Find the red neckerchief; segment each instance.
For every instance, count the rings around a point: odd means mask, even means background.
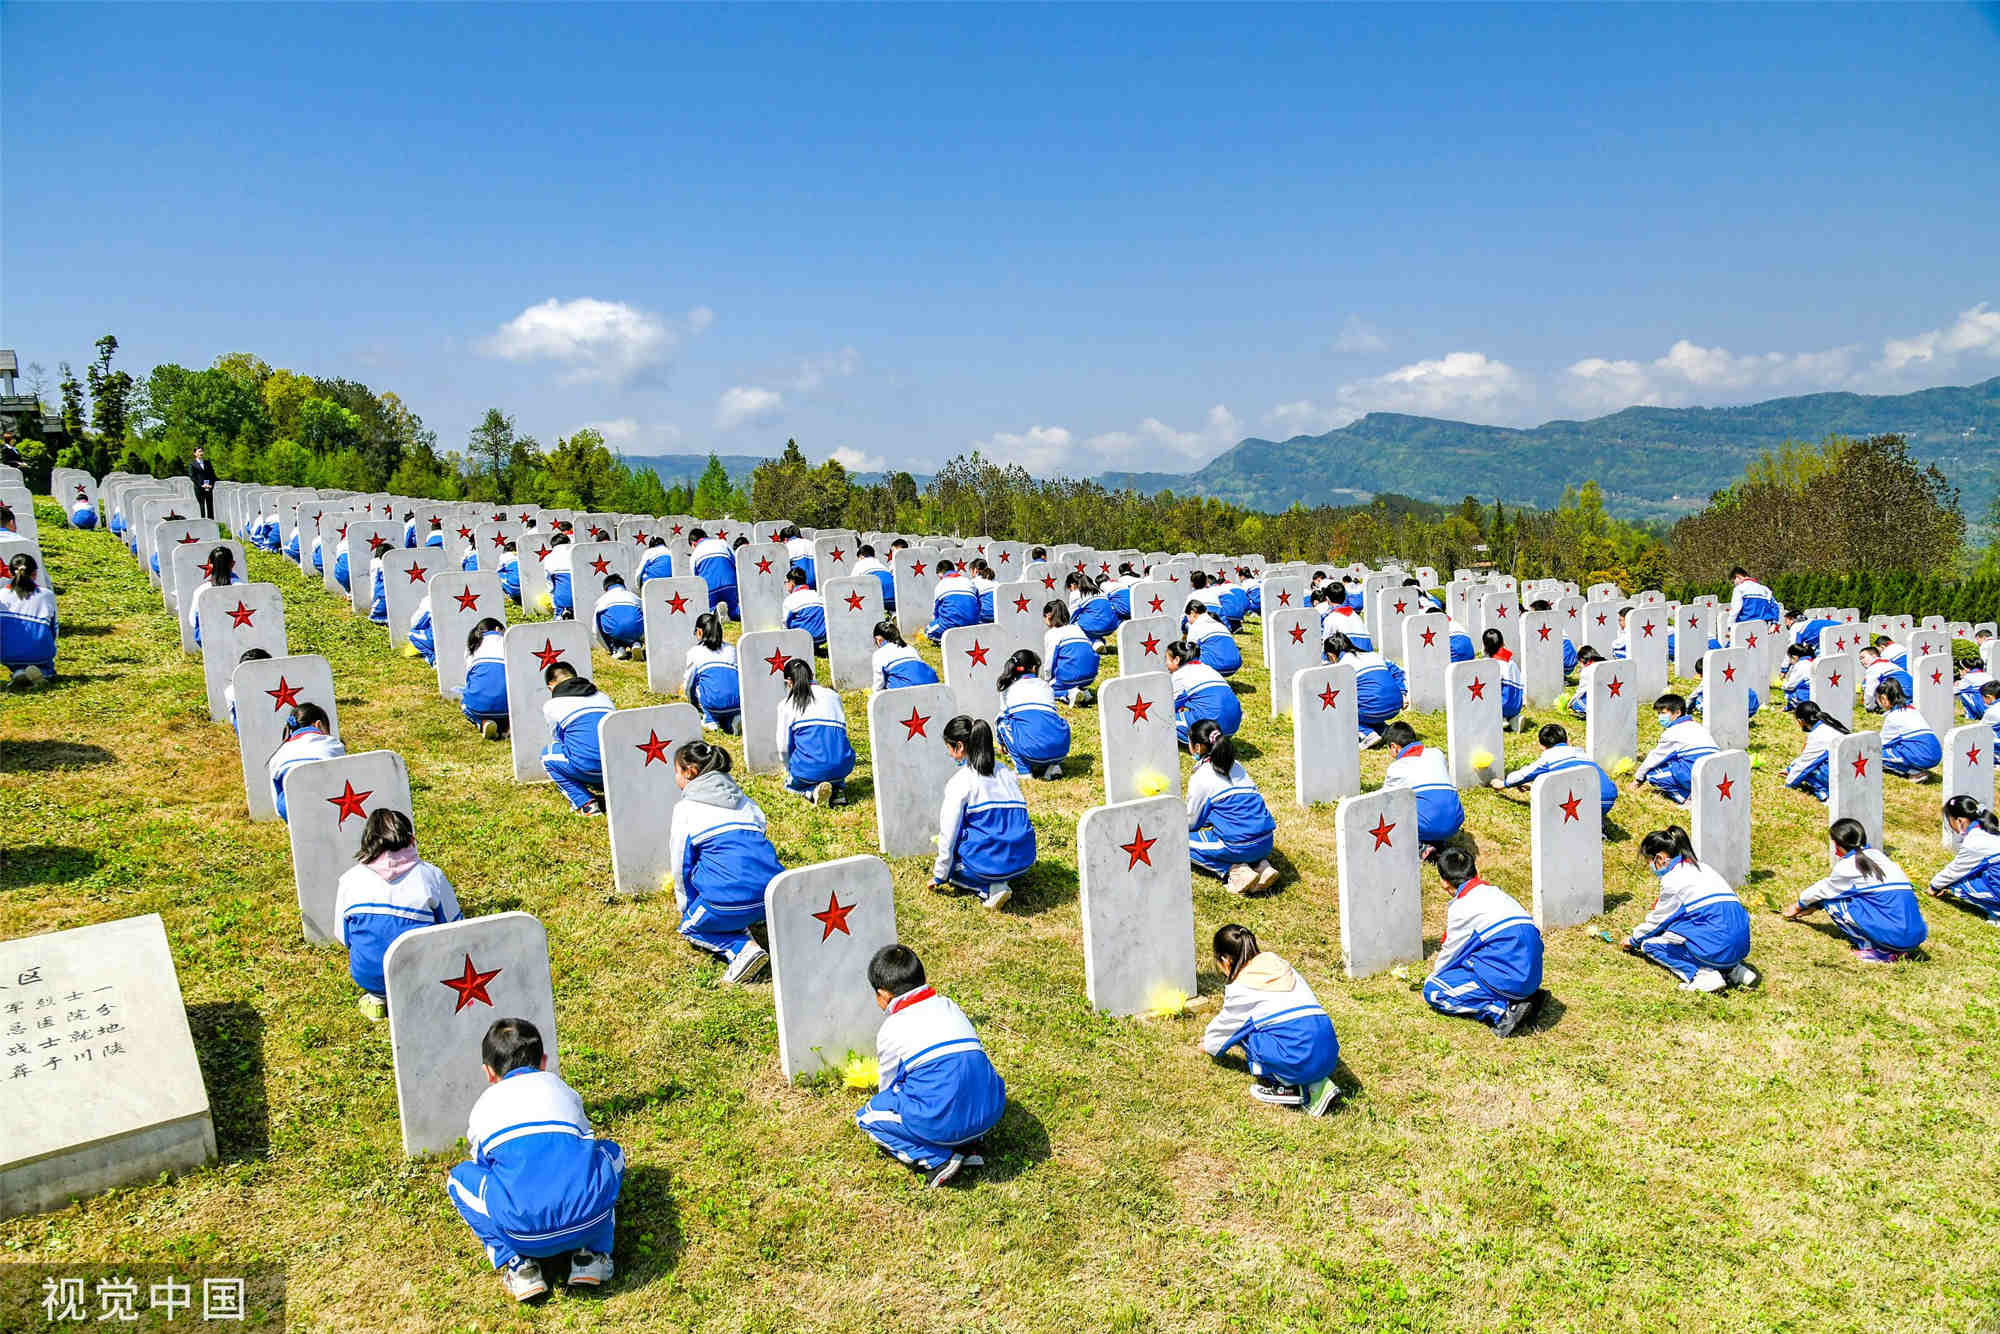
[[[1461,898],[1468,892],[1478,886],[1489,884],[1482,877],[1475,875],[1466,880],[1459,888],[1454,897]]]
[[[894,999],[887,1008],[887,1014],[893,1014],[908,1006],[923,1000],[934,998],[936,994],[933,988],[927,985],[905,993]]]

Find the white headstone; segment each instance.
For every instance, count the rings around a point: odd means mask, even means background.
[[[1409,710],[1419,713],[1432,713],[1444,708],[1446,697],[1446,673],[1450,652],[1447,619],[1442,613],[1427,613],[1408,617],[1403,624],[1403,661]]]
[[[1495,629],[1501,633],[1505,647],[1515,651],[1519,650],[1518,611],[1512,594],[1503,590],[1489,590],[1481,593],[1474,603],[1474,615],[1471,626],[1475,647],[1483,648],[1485,629]]]
[[[1853,724],[1855,700],[1861,677],[1858,661],[1853,655],[1835,654],[1815,658],[1810,670],[1808,698],[1825,713],[1850,729]]]
[[[1142,580],[1132,585],[1128,593],[1131,616],[1133,620],[1165,618],[1178,625],[1186,598],[1185,586],[1172,584],[1164,580]],[[1060,581],[1058,576],[1058,587],[1049,591],[1049,596],[1061,596]]]
[[[235,665],[231,679],[236,691],[238,747],[248,811],[253,822],[278,819],[268,768],[270,758],[282,741],[284,726],[292,709],[301,704],[316,704],[328,714],[331,734],[339,737],[338,716],[330,665],[319,655],[282,656]]]
[[[745,770],[750,773],[771,772],[781,767],[782,757],[775,738],[779,703],[787,689],[783,674],[785,667],[794,657],[813,662],[812,637],[802,629],[747,632],[738,641],[738,653]]]
[[[1100,806],[1087,811],[1078,824],[1077,848],[1087,996],[1093,1008],[1121,1016],[1172,1007],[1196,993],[1192,872],[1187,847],[1187,812],[1180,798],[1168,795]]]
[[[1524,709],[1537,709],[1553,703],[1563,692],[1564,682],[1562,638],[1555,613],[1529,611],[1521,614],[1519,627],[1522,647],[1519,652],[1523,682]]]
[[[830,580],[850,576],[856,557],[856,549],[860,543],[856,533],[846,530],[820,530],[813,539],[813,549],[815,568],[814,587],[824,590]]]
[[[1754,664],[1748,650],[1740,647],[1707,651],[1703,658],[1702,686],[1703,706],[1702,721],[1721,750],[1743,750],[1749,745],[1748,697],[1754,678]]]
[[[1361,791],[1355,675],[1352,665],[1341,663],[1312,666],[1296,673],[1291,680],[1293,723],[1295,800],[1301,807],[1357,795]]]
[[[163,571],[170,574],[166,585],[175,590],[174,603],[182,652],[195,653],[199,651],[194,641],[194,601],[196,593],[210,576],[210,555],[218,546],[227,548],[235,560],[235,572],[249,578],[241,545],[232,539],[169,548]]]
[[[1530,788],[1533,913],[1537,925],[1544,930],[1579,925],[1601,914],[1604,909],[1601,800],[1597,773],[1580,767],[1549,773],[1535,779]]]
[[[933,597],[938,578],[935,569],[936,553],[923,548],[911,547],[894,551],[890,564],[896,600],[896,618],[899,629],[906,637],[918,634],[930,623]]]
[[[1828,758],[1829,794],[1826,811],[1828,824],[1843,818],[1853,818],[1861,823],[1871,844],[1880,846],[1884,840],[1881,747],[1880,732],[1862,731],[1838,737]]]
[[[1116,637],[1119,675],[1133,675],[1167,670],[1166,648],[1179,636],[1179,624],[1176,619],[1164,616],[1149,616],[1126,621],[1119,626]]]
[[[1453,779],[1460,789],[1481,787],[1504,774],[1504,738],[1501,702],[1501,674],[1498,660],[1480,658],[1450,665],[1447,671],[1447,701],[1446,706],[1448,749]],[[1484,764],[1476,762],[1481,753],[1487,758]]]
[[[897,941],[893,884],[889,867],[876,856],[854,856],[788,870],[771,880],[764,894],[781,1068],[788,1080],[839,1068],[851,1054],[873,1057],[880,1016],[867,968],[876,951]]]
[[[991,624],[948,628],[944,633],[940,648],[944,669],[942,675],[962,713],[992,723],[997,719],[1000,697],[996,685],[999,669],[1016,646],[1007,646]]]
[[[1345,971],[1350,978],[1367,976],[1402,963],[1420,962],[1423,952],[1423,918],[1415,793],[1407,788],[1394,788],[1341,799],[1336,809],[1336,851],[1340,940]]]
[[[781,542],[754,543],[736,550],[739,603],[744,629],[748,631],[768,631],[783,628],[782,602],[786,594],[785,577],[791,567],[785,544]]]
[[[1013,581],[996,585],[993,598],[994,627],[1007,643],[1040,644],[1047,626],[1044,617],[1044,608],[1054,595],[1045,593],[1038,581]]]
[[[1692,676],[1695,663],[1703,661],[1703,656],[1708,650],[1708,642],[1713,636],[1715,608],[1699,605],[1681,605],[1675,615],[1674,674],[1684,679]]]
[[[871,764],[879,846],[884,857],[904,857],[931,854],[939,829],[939,801],[955,767],[941,740],[943,727],[958,712],[949,688],[939,683],[872,692],[868,700]]]
[[[1120,676],[1100,683],[1097,706],[1100,729],[1100,756],[1107,803],[1116,804],[1181,791],[1179,754],[1174,709],[1174,692],[1170,674],[1163,671]]]
[[[372,602],[371,565],[374,553],[378,548],[385,553],[401,548],[402,526],[399,522],[377,519],[349,523],[344,541],[349,570],[349,588],[343,593],[353,611],[364,618],[368,615]]]
[[[1751,767],[1749,753],[1740,749],[1726,749],[1696,760],[1691,771],[1690,832],[1698,861],[1713,868],[1734,887],[1741,888],[1747,883],[1751,866]]]
[[[1269,692],[1273,716],[1282,716],[1293,708],[1292,678],[1298,672],[1320,665],[1324,660],[1319,617],[1311,608],[1265,613],[1267,656],[1269,667]]]
[[[1955,683],[1952,660],[1947,653],[1935,653],[1925,656],[1916,656],[1914,649],[1908,665],[1914,688],[1914,706],[1941,739],[1950,731],[1955,720]]]
[[[1648,703],[1666,690],[1668,680],[1667,643],[1671,622],[1663,605],[1633,607],[1628,614],[1628,643],[1627,660],[1631,664],[1632,678],[1640,699]]]
[[[872,573],[854,576],[821,577],[819,585],[825,610],[829,672],[836,690],[868,689],[872,680],[872,657],[875,647],[873,635],[876,626],[884,617],[881,585]],[[851,555],[851,544],[840,548]]]
[[[638,595],[636,553],[628,546],[613,542],[585,542],[574,545],[572,563],[572,594],[575,618],[591,630],[592,644],[599,643],[595,630],[594,607],[604,590],[605,580],[612,575],[622,576],[628,589]]]
[[[248,583],[223,587],[210,586],[199,589],[192,598],[194,612],[202,618],[204,681],[211,722],[228,721],[227,687],[244,651],[261,648],[277,659],[286,655],[287,645],[282,594],[275,584]]]
[[[580,620],[567,620],[508,626],[503,637],[510,749],[515,781],[526,783],[549,782],[541,754],[552,738],[542,708],[552,692],[544,680],[545,670],[559,662],[566,662],[583,677],[591,676],[590,632]]]
[[[1607,659],[1612,655],[1612,647],[1618,632],[1618,604],[1611,602],[1587,602],[1583,609],[1583,637],[1576,645],[1580,648],[1588,644]]]
[[[1627,663],[1615,660],[1586,665],[1580,675],[1580,688],[1586,696],[1586,753],[1609,774],[1620,759],[1634,759],[1637,754],[1637,699]]]
[[[440,694],[455,701],[463,696],[468,654],[466,642],[472,627],[488,617],[507,623],[507,602],[496,573],[484,571],[466,572],[449,570],[432,574],[428,582],[435,661]]]
[[[708,588],[703,580],[693,575],[677,575],[670,578],[653,578],[639,591],[644,621],[648,690],[657,695],[679,695],[688,652],[693,640],[695,620],[708,609]]]
[[[368,816],[383,807],[411,814],[409,783],[403,760],[395,751],[377,750],[295,765],[284,775],[289,839],[299,909],[305,940],[321,945],[339,939],[335,911],[338,878],[354,864]]]
[[[1990,809],[1994,803],[1995,782],[1994,731],[1988,723],[1981,721],[1953,729],[1943,737],[1942,787],[1941,800],[1945,802],[1958,795],[1969,795],[1984,809]],[[1949,825],[1942,825],[1942,837],[1946,848],[1955,845]]]
[[[665,889],[670,859],[670,826],[679,795],[673,755],[679,747],[702,737],[701,715],[689,704],[670,703],[607,713],[599,721],[599,748],[602,757],[609,840],[616,892],[623,894],[645,893]]]
[[[400,548],[386,554],[383,559],[383,582],[388,631],[392,648],[399,649],[408,644],[408,623],[428,590],[427,581],[432,574],[449,568],[444,553],[438,549],[419,546],[415,548]]]

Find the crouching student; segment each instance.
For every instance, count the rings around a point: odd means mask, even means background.
[[[1071,621],[1068,605],[1061,598],[1051,598],[1044,605],[1045,632],[1042,660],[1046,665],[1046,674],[1055,700],[1086,708],[1094,699],[1091,688],[1099,669],[1098,651],[1087,635]]]
[[[509,722],[503,625],[498,619],[487,617],[478,622],[468,633],[466,674],[461,706],[464,716],[488,740],[497,740],[506,734]]]
[[[1633,776],[1634,787],[1650,786],[1677,804],[1686,805],[1692,790],[1692,769],[1695,762],[1719,751],[1712,736],[1705,727],[1688,715],[1685,698],[1673,692],[1656,698],[1655,706],[1662,731],[1658,743],[1638,765]]]
[[[1980,665],[1973,664],[1959,670],[1955,680],[1954,697],[1963,708],[1968,721],[1979,721],[1984,717],[1987,706],[1980,689],[1994,678]]]
[[[885,619],[874,627],[873,636],[875,647],[871,662],[873,674],[872,687],[876,691],[939,683],[940,679],[936,671],[914,649],[910,648],[893,620]]]
[[[413,613],[407,632],[409,647],[428,664],[435,666],[435,647],[430,596],[427,591]]]
[[[942,893],[971,890],[986,909],[997,911],[1012,900],[1011,880],[1032,868],[1037,854],[1036,839],[1016,774],[997,765],[992,731],[984,721],[961,715],[950,720],[941,732],[949,756],[959,768],[947,784],[940,808],[940,829],[931,880],[932,890]]]
[[[856,1112],[856,1123],[882,1151],[924,1174],[927,1188],[942,1187],[964,1170],[985,1166],[983,1137],[997,1125],[1005,1109],[1006,1089],[961,1007],[929,986],[919,957],[906,945],[892,944],[879,949],[868,964],[868,981],[885,1016],[876,1036],[880,1090]]]
[[[1069,755],[1072,741],[1071,727],[1057,706],[1055,693],[1049,683],[1040,677],[1041,659],[1030,649],[1017,650],[1003,665],[996,683],[1001,702],[995,729],[999,744],[1004,747],[1017,774],[1050,781],[1062,777],[1061,761]]]
[[[21,550],[12,557],[7,568],[8,581],[0,587],[0,665],[8,674],[11,688],[28,689],[54,677],[58,635],[57,607],[53,593],[38,581],[39,564],[32,554]]]
[[[852,576],[872,575],[882,589],[883,608],[886,613],[894,613],[896,606],[893,573],[878,557],[874,545],[863,543],[857,549],[857,558],[850,572]]]
[[[1536,736],[1542,752],[1534,762],[1491,782],[1495,789],[1529,788],[1535,780],[1546,774],[1574,770],[1579,781],[1587,784],[1594,779],[1600,793],[1601,818],[1606,822],[1617,798],[1617,783],[1581,749],[1571,744],[1566,730],[1561,724],[1551,723],[1543,726]]]
[[[721,617],[716,611],[709,611],[697,616],[693,634],[695,642],[689,647],[685,661],[682,686],[684,697],[703,715],[704,727],[714,727],[731,734],[740,734],[741,694],[737,647],[724,641]]]
[[[1521,667],[1511,651],[1506,648],[1503,634],[1497,629],[1489,628],[1482,632],[1482,646],[1486,656],[1500,664],[1500,693],[1503,724],[1507,730],[1515,730],[1524,705],[1524,679]]]
[[[1233,736],[1243,723],[1241,706],[1226,680],[1212,668],[1200,661],[1195,646],[1178,640],[1165,648],[1172,683],[1178,741],[1186,745],[1193,724],[1203,719],[1213,720],[1225,735]]]
[[[721,980],[733,984],[749,981],[767,966],[767,952],[752,937],[749,930],[765,921],[765,890],[784,869],[768,836],[765,812],[730,778],[731,758],[724,748],[699,740],[682,745],[675,753],[675,779],[681,793],[670,820],[669,871],[681,913],[679,933],[693,945],[728,961]]]
[[[232,679],[226,683],[223,692],[232,731],[240,733],[236,707],[237,703],[233,673]],[[272,656],[267,650],[260,648],[251,648],[243,651],[238,660],[238,666],[251,661],[269,660]]]
[[[1431,860],[1462,828],[1466,814],[1443,751],[1428,749],[1419,743],[1409,724],[1399,721],[1386,725],[1381,736],[1395,756],[1386,769],[1383,788],[1406,787],[1415,794],[1418,825],[1417,836],[1423,847],[1423,860]]]
[[[1095,647],[1115,637],[1119,622],[1116,608],[1089,577],[1080,573],[1072,573],[1064,579],[1072,622],[1086,635]]]
[[[462,913],[452,887],[442,870],[422,858],[417,851],[413,823],[406,813],[383,807],[368,815],[355,865],[347,869],[338,880],[335,913],[339,941],[349,952],[350,975],[361,991],[359,1007],[364,1016],[377,1023],[387,1016],[384,962],[389,947],[401,934],[416,928],[461,920]]]
[[[1327,662],[1348,662],[1355,670],[1358,736],[1363,749],[1381,744],[1384,729],[1403,707],[1406,696],[1406,679],[1401,668],[1374,652],[1359,649],[1348,635],[1337,632],[1324,639],[1323,653]]]
[[[1188,784],[1187,799],[1190,857],[1195,869],[1223,880],[1227,889],[1238,895],[1266,891],[1274,887],[1280,875],[1267,859],[1273,847],[1275,820],[1251,777],[1236,758],[1233,742],[1211,720],[1201,720],[1191,726],[1187,747],[1197,762]]]
[[[1810,699],[1811,672],[1814,661],[1814,654],[1804,646],[1793,644],[1786,649],[1788,664],[1780,682],[1780,687],[1783,693],[1783,706],[1788,711],[1793,711]]]
[[[569,536],[559,531],[550,540],[551,551],[543,560],[543,567],[549,583],[549,594],[554,619],[571,619],[574,615],[574,600],[573,567],[575,552]]]
[[[94,529],[98,521],[98,511],[84,493],[80,493],[66,506],[68,520],[72,527],[82,530]]]
[[[488,1085],[470,1113],[466,1138],[473,1157],[451,1169],[447,1193],[516,1301],[528,1301],[548,1291],[543,1265],[563,1261],[569,1285],[596,1288],[612,1279],[616,1205],[622,1185],[625,1157],[616,1142],[596,1138],[579,1094],[558,1076],[547,1071],[543,1038],[526,1019],[501,1018],[490,1026],[482,1042],[481,1059]]]
[[[274,803],[281,819],[289,821],[284,781],[292,769],[303,763],[346,756],[344,744],[331,734],[330,718],[319,705],[301,702],[292,712],[285,723],[284,737],[268,763],[268,775],[273,789]]]
[[[208,574],[190,593],[190,600],[195,600],[203,587],[224,587],[246,583],[242,575],[235,570],[235,554],[228,546],[218,545],[208,553]],[[192,606],[188,610],[194,643],[199,647],[203,643],[201,627],[198,614]]]
[[[1682,978],[1681,989],[1712,993],[1756,984],[1759,975],[1745,963],[1750,946],[1750,920],[1744,905],[1718,872],[1697,862],[1687,831],[1677,825],[1646,834],[1639,852],[1661,884],[1653,910],[1636,926],[1622,946],[1628,953],[1642,955]]]
[[[1809,700],[1794,708],[1794,718],[1806,738],[1804,751],[1786,770],[1785,783],[1787,787],[1806,791],[1823,802],[1828,800],[1830,755],[1839,737],[1849,733],[1848,727],[1826,713]]]
[[[1869,963],[1898,963],[1927,938],[1927,929],[1914,888],[1903,870],[1883,853],[1869,847],[1865,829],[1859,821],[1844,817],[1830,825],[1829,837],[1836,860],[1829,875],[1800,893],[1795,903],[1783,909],[1783,917],[1793,921],[1822,908],[1850,941],[1859,960]]]
[[[1226,983],[1221,1007],[1198,1041],[1203,1052],[1218,1060],[1240,1046],[1254,1081],[1249,1091],[1251,1098],[1274,1106],[1298,1106],[1312,1116],[1325,1116],[1340,1094],[1333,1078],[1339,1059],[1338,1039],[1330,1018],[1307,982],[1282,957],[1262,949],[1251,929],[1231,922],[1216,930],[1212,950]]]
[[[939,577],[933,592],[932,618],[924,633],[934,645],[940,643],[947,629],[979,625],[979,594],[970,579],[958,571],[949,560],[938,560],[934,566]]]
[[[1581,684],[1583,668],[1606,661],[1602,654],[1595,648],[1586,644],[1578,650],[1577,658],[1578,666],[1578,687],[1571,696],[1568,707],[1570,712],[1580,720],[1587,720],[1588,692]]]
[[[1687,699],[1687,710],[1690,715],[1705,720],[1704,700],[1705,696],[1705,683]],[[1745,716],[1754,719],[1761,705],[1759,694],[1754,684],[1746,684],[1747,707]],[[1705,682],[1705,657],[1696,657],[1694,664],[1695,678]]]
[[[795,564],[785,575],[786,591],[781,608],[784,628],[804,630],[811,639],[815,654],[825,655],[827,634],[824,601],[813,587],[810,576],[804,567]]]
[[[777,747],[786,766],[788,790],[807,796],[814,805],[839,807],[846,805],[845,782],[858,761],[849,739],[843,707],[838,692],[816,683],[812,662],[794,658],[783,671],[788,693],[780,700],[776,728]]]
[[[1989,922],[2000,924],[2000,816],[1982,806],[1970,795],[1957,795],[1944,802],[1943,818],[1954,839],[1954,859],[1935,875],[1927,888],[1933,896],[1958,902],[1984,916]]]
[[[1201,661],[1224,677],[1232,676],[1242,667],[1242,655],[1228,627],[1210,612],[1206,604],[1199,600],[1190,600],[1185,606],[1183,640],[1195,645]]]
[[[671,551],[664,536],[655,534],[649,538],[644,554],[645,558],[638,573],[638,582],[641,589],[652,579],[674,577],[674,564]]]
[[[1921,781],[1942,762],[1942,742],[1922,714],[1907,702],[1907,697],[1894,680],[1885,678],[1876,688],[1875,702],[1883,717],[1880,729],[1883,769],[1888,774]]]
[[[615,659],[627,660],[643,653],[644,629],[643,612],[639,596],[630,589],[621,575],[613,574],[605,578],[602,592],[594,604],[592,615],[597,634]]]
[[[1489,1025],[1497,1038],[1510,1037],[1534,1020],[1549,996],[1542,983],[1544,945],[1540,930],[1512,897],[1478,875],[1473,855],[1461,847],[1443,849],[1436,859],[1439,876],[1453,893],[1438,954],[1423,987],[1424,1001],[1439,1013],[1474,1017]]]
[[[522,605],[522,592],[519,557],[515,539],[509,538],[504,543],[503,554],[496,571],[504,596],[516,606]]]
[[[597,817],[605,812],[601,798],[604,782],[598,731],[601,718],[617,706],[587,678],[581,676],[567,661],[560,661],[545,669],[544,682],[550,689],[550,696],[543,704],[543,714],[552,738],[541,757],[544,770],[572,804],[574,814]]]

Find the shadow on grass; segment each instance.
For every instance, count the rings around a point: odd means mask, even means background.
[[[1078,902],[1080,891],[1079,875],[1075,869],[1045,861],[1039,861],[1027,874],[1012,881],[1014,895],[1005,912],[1010,915],[1033,916]]]
[[[982,1181],[1003,1182],[1011,1180],[1051,1158],[1052,1148],[1046,1129],[1033,1113],[1016,1100],[1010,1099],[999,1123],[986,1135],[986,1166],[968,1179],[974,1183]]]
[[[102,858],[93,851],[66,845],[34,844],[8,849],[0,859],[0,889],[12,889],[35,885],[59,884],[84,879],[102,865]]]
[[[264,1020],[252,1006],[242,1000],[189,1006],[188,1018],[213,1116],[220,1161],[262,1161],[269,1156],[269,1109],[264,1052]]]
[[[98,745],[55,740],[10,741],[0,752],[0,772],[32,772],[81,768],[93,765],[113,763],[117,758],[114,753]]]
[[[1566,1007],[1556,995],[1550,993],[1545,1000],[1539,1013],[1535,1017],[1533,1023],[1520,1030],[1521,1034],[1541,1032],[1555,1027],[1566,1012]]]
[[[116,627],[105,625],[74,625],[65,623],[60,626],[60,634],[62,638],[104,637],[115,633]]]
[[[671,1171],[660,1165],[628,1161],[617,1205],[617,1230],[614,1248],[617,1272],[612,1284],[599,1292],[566,1286],[565,1295],[570,1301],[631,1292],[675,1270],[685,1245]]]

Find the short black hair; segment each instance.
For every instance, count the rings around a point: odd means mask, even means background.
[[[872,989],[889,992],[892,997],[902,995],[925,984],[926,978],[924,967],[915,952],[907,946],[897,943],[884,946],[875,953],[868,964],[868,979]]]
[[[543,1039],[535,1025],[526,1019],[504,1018],[493,1021],[481,1042],[482,1063],[497,1075],[504,1076],[514,1070],[540,1068],[544,1059]]]
[[[1549,723],[1542,726],[1538,734],[1538,742],[1545,747],[1551,747],[1568,744],[1569,738],[1565,728],[1560,723]]]
[[[1380,734],[1384,742],[1395,749],[1400,750],[1417,742],[1416,732],[1405,722],[1398,720],[1390,723],[1382,729]]]
[[[1444,848],[1437,856],[1436,864],[1440,876],[1446,883],[1456,887],[1477,875],[1476,863],[1472,854],[1459,845]]]
[[[1654,702],[1654,708],[1677,714],[1686,714],[1688,710],[1687,701],[1682,695],[1674,692],[1669,692],[1658,696]]]

